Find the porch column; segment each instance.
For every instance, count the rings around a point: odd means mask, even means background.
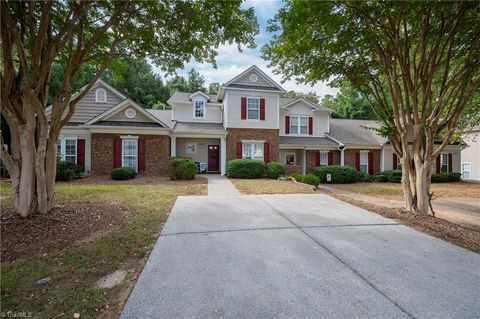
[[[384,159],[385,155],[384,152],[384,148],[382,145],[381,153],[380,170],[382,173],[385,169],[384,168]]]
[[[226,173],[226,139],[225,137],[221,137],[220,139],[221,143],[220,148],[220,173],[221,175],[225,175]]]
[[[171,157],[176,157],[176,138],[175,136],[171,136]]]
[[[306,174],[306,148],[303,149],[302,164],[302,174]]]
[[[341,152],[340,155],[340,162],[341,166],[344,166],[344,151],[345,149],[343,148],[339,151]]]

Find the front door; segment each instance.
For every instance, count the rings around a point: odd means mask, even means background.
[[[214,172],[218,172],[219,170],[219,145],[208,145],[208,171]]]

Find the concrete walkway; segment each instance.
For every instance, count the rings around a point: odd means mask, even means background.
[[[436,217],[458,224],[475,229],[480,229],[480,200],[473,198],[440,198],[433,201],[432,205],[435,212]],[[405,208],[405,202],[398,200],[387,199],[376,197],[366,195],[337,188],[331,185],[322,184],[318,187],[330,192],[364,202],[386,207],[391,208]]]
[[[142,318],[480,318],[480,255],[416,231],[388,219],[325,195],[309,194],[292,195],[194,196],[179,197],[159,238],[121,314],[121,319]]]
[[[216,174],[206,174],[205,176],[208,180],[208,196],[230,196],[241,195],[238,191],[230,181],[227,177]]]

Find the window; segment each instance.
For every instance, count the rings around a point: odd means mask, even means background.
[[[360,154],[360,171],[363,172],[368,173],[368,151],[361,151]]]
[[[397,170],[401,170],[402,168],[401,166],[402,162],[401,164],[401,159],[398,155],[396,156],[397,162]]]
[[[320,166],[328,166],[328,152],[326,151],[321,151],[320,154]]]
[[[187,154],[196,154],[197,152],[197,144],[195,143],[186,143],[186,147],[185,152]]]
[[[103,103],[107,102],[106,92],[105,89],[101,88],[100,88],[96,90],[95,95],[95,102],[99,103]]]
[[[138,167],[137,158],[138,140],[136,139],[122,139],[122,167],[129,167],[134,169],[137,171]]]
[[[72,163],[76,163],[77,161],[77,140],[74,138],[62,138],[58,140],[57,149],[57,153],[61,158],[63,160],[68,161]]]
[[[260,108],[260,98],[247,97],[247,119],[250,119],[259,120]]]
[[[440,172],[443,173],[448,173],[448,153],[441,153],[441,159]]]
[[[302,134],[304,135],[308,134],[308,116],[290,116],[290,134]]]
[[[242,158],[251,159],[263,160],[264,159],[263,150],[263,146],[264,146],[263,142],[243,142],[242,145]]]
[[[295,154],[293,153],[289,153],[291,154],[286,154],[286,165],[295,165]]]
[[[471,164],[467,162],[463,162],[462,161],[461,166],[462,179],[471,179]]]
[[[194,117],[197,118],[204,118],[205,116],[205,102],[200,100],[194,102]]]

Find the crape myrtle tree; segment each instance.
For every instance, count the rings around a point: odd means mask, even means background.
[[[1,158],[11,177],[13,186],[14,208],[22,216],[28,216],[35,212],[46,213],[51,209],[54,195],[54,184],[56,171],[57,141],[61,130],[75,112],[75,105],[102,75],[115,56],[124,55],[140,58],[148,57],[165,71],[170,72],[192,59],[202,62],[214,63],[218,45],[227,43],[254,47],[254,37],[258,32],[258,25],[252,8],[242,9],[239,1],[76,1],[1,1],[1,112],[11,130],[11,151],[1,148]],[[51,117],[47,117],[46,111],[51,71],[53,62],[63,64],[65,74],[52,101]],[[85,63],[96,69],[85,89],[74,95],[72,91],[73,79]]]
[[[333,80],[337,84],[346,79],[361,92],[367,92],[366,97],[371,97],[370,105],[382,124],[381,133],[389,138],[395,152],[401,156],[403,173],[402,184],[407,210],[425,215],[430,212],[430,183],[432,163],[452,138],[459,123],[465,122],[465,115],[471,119],[478,119],[480,107],[472,101],[478,98],[480,82],[480,2],[446,2],[340,1],[323,2],[289,1],[279,12],[268,28],[276,33],[270,43],[263,48],[264,56],[287,78],[295,77],[303,82],[312,83],[323,80]]]

